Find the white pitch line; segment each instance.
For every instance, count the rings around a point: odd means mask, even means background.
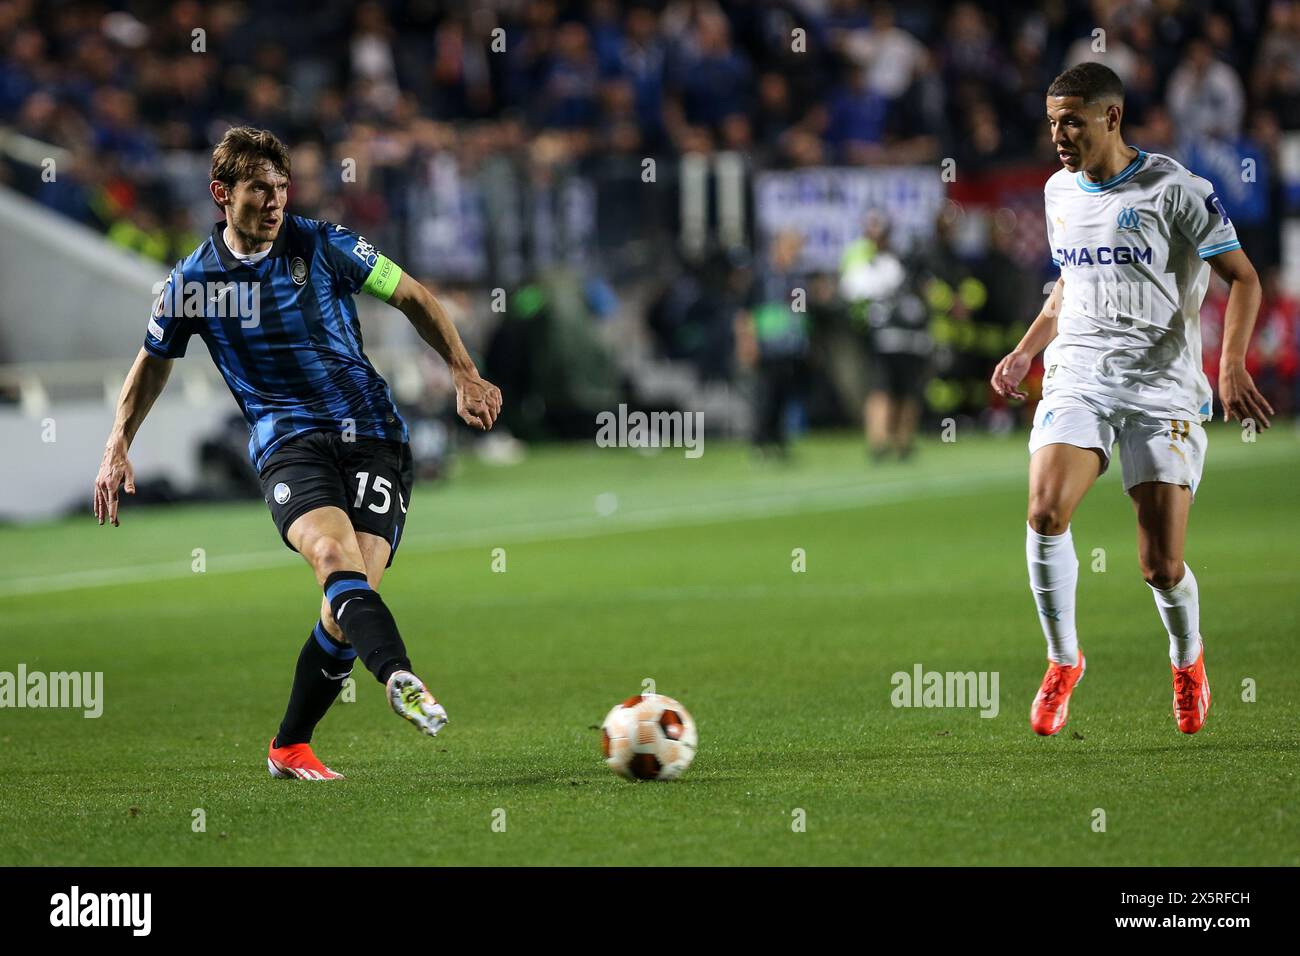
[[[826,512],[971,493],[989,486],[1024,480],[1024,467],[1013,470],[986,473],[973,477],[939,476],[880,484],[851,484],[707,502],[697,502],[624,511],[607,517],[591,516],[551,519],[441,534],[407,535],[402,541],[402,553],[436,553],[481,546],[581,539],[659,529]],[[178,561],[74,571],[12,579],[0,586],[0,598],[126,584],[147,583],[193,576],[188,558]],[[208,554],[205,575],[224,574],[286,566],[300,560],[285,548],[224,556]]]
[[[590,516],[550,519],[455,532],[408,535],[402,541],[403,553],[437,553],[481,546],[582,539],[660,529],[829,512],[870,506],[965,495],[991,486],[1027,482],[1027,467],[1023,462],[1014,468],[959,476],[935,476],[882,483],[857,482],[714,501],[667,505],[619,512],[607,517]],[[126,567],[93,569],[12,579],[0,586],[0,598],[123,584],[149,583],[192,576],[187,559]],[[207,574],[224,574],[286,566],[299,561],[287,548],[208,558]],[[1272,463],[1293,453],[1289,451],[1220,463],[1214,467],[1214,474]]]

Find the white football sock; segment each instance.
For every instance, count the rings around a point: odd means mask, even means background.
[[[1195,662],[1201,652],[1201,637],[1199,631],[1199,595],[1197,582],[1190,568],[1184,563],[1184,577],[1170,589],[1162,590],[1150,585],[1157,608],[1168,632],[1170,644],[1170,660],[1176,667],[1183,668]]]
[[[1078,666],[1078,649],[1075,625],[1075,598],[1078,575],[1078,565],[1069,525],[1062,534],[1052,536],[1039,534],[1027,523],[1026,553],[1030,583],[1048,646],[1048,659],[1056,663]]]

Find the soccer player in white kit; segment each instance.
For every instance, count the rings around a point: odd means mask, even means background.
[[[1070,532],[1071,515],[1093,483],[1108,468],[1113,443],[1118,442],[1124,488],[1136,507],[1140,566],[1169,637],[1175,716],[1180,732],[1195,733],[1203,726],[1211,701],[1200,631],[1197,582],[1183,555],[1188,513],[1201,476],[1207,440],[1201,422],[1213,418],[1212,393],[1202,368],[1199,311],[1212,269],[1230,284],[1218,388],[1224,416],[1267,429],[1272,411],[1245,369],[1244,359],[1261,297],[1260,283],[1211,184],[1168,157],[1130,147],[1122,140],[1123,85],[1111,69],[1085,62],[1058,75],[1046,93],[1047,118],[1063,169],[1050,176],[1044,191],[1049,243],[1061,274],[1044,308],[1015,349],[999,362],[991,383],[1000,395],[1025,399],[1019,387],[1034,357],[1045,345],[1043,391],[1029,442],[1030,472],[1026,552],[1031,587],[1048,647],[1048,669],[1031,708],[1031,726],[1038,735],[1054,735],[1066,724],[1070,697],[1087,666],[1074,629],[1078,564]]]

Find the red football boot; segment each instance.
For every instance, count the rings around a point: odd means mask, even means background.
[[[1049,667],[1031,707],[1031,726],[1035,733],[1046,736],[1056,734],[1065,724],[1068,718],[1068,707],[1071,694],[1086,670],[1085,659],[1081,649],[1078,653],[1078,664],[1073,667],[1049,661]]]
[[[280,747],[275,746],[274,736],[270,743],[267,760],[268,770],[272,777],[316,781],[342,779],[344,775],[334,771],[322,764],[314,754],[309,744],[301,743]]]
[[[1194,734],[1203,726],[1211,705],[1211,694],[1204,664],[1204,646],[1194,663],[1185,668],[1178,668],[1171,663],[1174,690],[1173,707],[1179,730],[1186,734]]]

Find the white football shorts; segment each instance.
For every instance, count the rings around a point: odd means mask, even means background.
[[[1143,482],[1164,482],[1188,487],[1194,497],[1201,478],[1207,443],[1205,431],[1200,421],[1175,418],[1160,419],[1130,408],[1115,407],[1102,399],[1074,394],[1046,396],[1038,405],[1028,446],[1030,454],[1049,444],[1062,443],[1082,448],[1098,448],[1103,454],[1102,474],[1109,466],[1113,445],[1118,441],[1124,492]]]

